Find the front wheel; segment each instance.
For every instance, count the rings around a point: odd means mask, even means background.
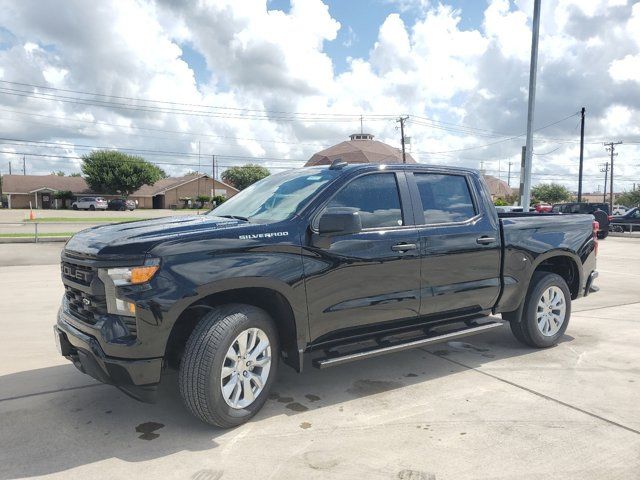
[[[571,313],[571,295],[565,280],[557,274],[546,272],[536,272],[533,276],[528,290],[521,319],[510,318],[510,327],[516,338],[522,343],[535,348],[546,348],[556,345],[558,341],[564,334],[567,328]]]
[[[231,428],[246,422],[261,409],[267,399],[269,390],[275,378],[278,364],[278,336],[273,320],[264,310],[248,305],[234,304],[215,308],[202,318],[187,341],[179,372],[180,393],[185,404],[192,414],[209,424],[224,428]]]
[[[94,205],[90,205],[89,208],[89,210],[94,211],[95,211],[96,207]]]

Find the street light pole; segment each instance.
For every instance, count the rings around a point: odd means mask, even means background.
[[[525,165],[523,179],[523,188],[521,192],[521,203],[524,211],[528,211],[530,203],[531,175],[532,169],[533,137],[533,130],[536,88],[539,29],[540,23],[540,14],[541,0],[534,0],[534,9],[532,29],[532,40],[529,83],[527,125],[525,159]]]
[[[580,202],[582,201],[582,192],[583,170],[583,164],[584,142],[585,114],[585,107],[582,107],[581,112],[581,126],[580,143],[579,166],[579,171],[578,190],[577,201]]]

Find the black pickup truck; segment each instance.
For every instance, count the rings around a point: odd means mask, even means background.
[[[497,214],[481,176],[474,170],[418,165],[352,165],[336,162],[329,167],[311,167],[272,175],[245,190],[207,214],[99,226],[76,234],[66,245],[60,258],[65,293],[54,330],[60,351],[82,371],[103,382],[113,384],[138,400],[153,401],[164,369],[177,368],[180,392],[189,411],[207,423],[228,428],[245,422],[261,408],[274,381],[280,361],[301,372],[305,355],[319,368],[449,340],[495,328],[507,320],[517,340],[534,348],[553,346],[568,328],[572,301],[595,290],[597,242],[591,215]]]

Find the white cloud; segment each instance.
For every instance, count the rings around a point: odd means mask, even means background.
[[[4,50],[0,48],[0,79],[113,95],[271,112],[411,114],[485,129],[473,130],[419,120],[407,126],[415,155],[422,160],[478,167],[480,158],[496,169],[498,157],[518,165],[523,138],[450,154],[419,154],[473,147],[505,139],[491,132],[522,134],[525,128],[532,1],[492,0],[487,6],[480,26],[462,29],[460,11],[441,3],[402,2],[417,18],[408,25],[399,14],[390,14],[379,26],[377,39],[366,57],[349,59],[347,70],[337,75],[323,46],[337,39],[340,28],[352,33],[349,23],[339,24],[320,0],[294,0],[288,13],[269,9],[265,0],[180,2],[169,0],[89,3],[82,0],[10,3],[0,10]],[[639,135],[636,119],[640,105],[640,6],[615,1],[551,0],[543,2],[536,118],[539,127],[587,107],[587,189],[597,186],[603,141]],[[50,101],[0,94],[1,108],[57,117],[61,120],[0,112],[0,123],[4,136],[195,153],[199,143],[209,162],[210,154],[306,158],[319,148],[340,141],[359,126],[359,122],[281,121],[282,114],[271,113],[268,120],[192,116]],[[573,189],[576,181],[566,175],[575,171],[577,130],[575,117],[537,134],[536,153],[553,152],[536,158],[534,183],[552,172]],[[204,57],[212,78],[205,84],[197,84],[195,74],[182,57],[181,45],[187,43]],[[365,120],[365,128],[383,140],[399,144],[395,120]],[[624,166],[639,149],[626,144],[617,160]],[[32,160],[42,173],[62,167],[64,163]],[[161,161],[193,163],[193,157],[149,157]],[[58,150],[80,155],[85,149]],[[186,135],[159,132],[149,129],[172,130]],[[271,160],[271,165],[294,165]],[[166,167],[174,174],[181,169]]]

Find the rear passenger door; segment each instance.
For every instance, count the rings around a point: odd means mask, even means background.
[[[414,173],[408,176],[414,200],[414,211],[419,230],[421,257],[421,298],[420,315],[450,317],[486,312],[492,308],[496,301],[500,290],[500,237],[497,216],[488,213],[488,208],[495,208],[476,193],[485,187],[471,176],[461,173],[427,171]]]

